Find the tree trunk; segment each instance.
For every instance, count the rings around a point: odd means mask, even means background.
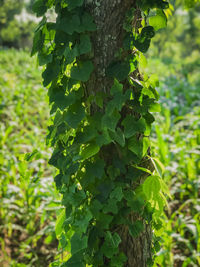
[[[135,17],[133,23],[133,27],[140,23],[141,14],[136,5],[135,0],[86,0],[87,5],[86,8],[92,15],[97,26],[97,31],[93,34],[92,38],[94,53],[94,71],[87,85],[87,91],[88,95],[94,95],[98,92],[109,92],[113,82],[113,79],[108,78],[106,75],[106,69],[114,59],[116,54],[123,45],[123,40],[125,35],[125,31],[123,28],[123,24],[125,20],[126,14],[132,7],[136,8]],[[138,238],[133,238],[129,233],[128,226],[122,225],[118,231],[122,241],[120,246],[120,250],[124,252],[128,259],[125,266],[130,267],[147,267],[147,259],[151,258],[151,248],[152,234],[151,227],[144,222],[145,226],[143,231]],[[108,149],[103,151],[104,155],[104,159],[110,157],[111,150]],[[137,215],[131,214],[130,219],[132,222],[139,219]],[[124,86],[126,86],[126,81],[123,81]],[[141,181],[145,179],[145,177],[141,177]],[[147,166],[145,167],[151,168],[151,166]],[[106,158],[106,153],[108,154]]]

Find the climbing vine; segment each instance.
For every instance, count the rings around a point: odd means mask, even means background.
[[[165,201],[166,187],[159,172],[160,168],[158,163],[150,157],[150,144],[149,137],[154,119],[153,112],[159,112],[158,94],[155,88],[159,83],[154,76],[150,77],[139,72],[140,67],[146,63],[144,54],[148,49],[156,31],[166,26],[169,4],[161,0],[138,0],[128,12],[124,20],[123,28],[125,33],[123,43],[114,59],[105,70],[105,77],[111,82],[111,86],[104,91],[94,91],[89,82],[95,70],[94,63],[94,50],[92,38],[98,28],[86,6],[89,1],[79,0],[36,0],[33,9],[37,16],[44,16],[36,29],[33,44],[32,55],[38,53],[38,61],[40,66],[45,66],[42,76],[44,86],[48,88],[48,93],[51,109],[52,123],[49,127],[47,142],[54,150],[49,162],[59,170],[55,180],[56,185],[62,196],[62,205],[65,207],[59,216],[56,225],[56,234],[59,240],[59,246],[62,251],[62,259],[51,266],[72,266],[76,267],[93,266],[125,266],[128,257],[120,247],[122,242],[121,225],[126,226],[132,239],[137,238],[145,230],[146,224],[156,229],[160,227],[159,217],[162,212]],[[49,10],[54,10],[56,19],[50,21],[47,14]],[[152,251],[157,251],[157,240],[155,236],[152,245]],[[151,265],[154,257],[149,257],[147,264]]]

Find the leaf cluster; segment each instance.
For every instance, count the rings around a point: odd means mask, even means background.
[[[66,252],[62,266],[84,266],[88,264],[94,266],[113,266],[124,266],[127,258],[119,249],[119,245],[122,241],[117,229],[122,225],[127,225],[131,236],[136,239],[143,230],[145,224],[151,224],[154,214],[160,214],[163,207],[163,199],[160,193],[162,186],[161,179],[153,175],[141,186],[141,178],[149,175],[149,149],[150,145],[149,136],[154,118],[152,112],[159,111],[159,107],[157,103],[158,95],[155,89],[156,81],[146,76],[142,79],[138,75],[134,75],[144,60],[142,53],[146,52],[155,33],[157,21],[151,22],[144,19],[140,29],[126,29],[126,37],[119,53],[106,70],[106,76],[112,79],[113,83],[108,93],[104,94],[100,93],[94,96],[87,96],[87,86],[94,69],[91,36],[96,31],[96,27],[90,14],[85,11],[83,0],[66,0],[60,1],[38,0],[33,7],[36,14],[43,17],[35,32],[32,54],[38,53],[39,65],[47,65],[42,75],[43,79],[43,85],[47,87],[53,120],[53,124],[49,128],[47,142],[55,148],[49,162],[60,171],[55,178],[56,186],[63,195],[62,204],[66,207],[58,219],[56,229],[57,236],[60,240],[60,247]],[[165,13],[161,10],[167,6],[166,2],[155,0],[150,4],[144,1],[139,7],[144,10],[144,17],[148,15],[151,7],[159,9],[157,16]],[[45,15],[46,11],[53,7],[57,15],[55,22],[49,22]],[[137,219],[133,222],[130,218],[131,213],[135,214]]]

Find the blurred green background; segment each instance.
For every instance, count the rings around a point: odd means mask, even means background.
[[[59,208],[60,199],[53,182],[55,171],[47,163],[52,151],[46,146],[45,138],[50,120],[47,93],[41,83],[41,70],[37,65],[37,58],[30,58],[30,52],[33,34],[37,20],[31,12],[32,1],[14,0],[0,0],[0,145],[0,267],[17,266],[45,267],[57,257],[61,252],[57,247],[55,229],[56,214],[59,214]],[[181,0],[171,1],[173,5],[168,12],[169,18],[168,27],[157,32],[147,56],[148,62],[141,67],[151,74],[157,74],[160,82],[158,89],[160,95],[161,113],[157,114],[151,138],[153,156],[160,159],[163,169],[163,176],[170,189],[172,197],[162,219],[164,227],[156,231],[161,247],[157,246],[158,254],[156,261],[161,267],[200,267],[200,126],[200,11],[200,6],[189,9],[183,7]]]

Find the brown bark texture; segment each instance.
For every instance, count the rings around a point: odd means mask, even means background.
[[[136,6],[135,5],[135,0],[86,0],[86,9],[92,15],[97,26],[97,31],[93,34],[92,39],[94,54],[93,60],[94,66],[94,71],[87,85],[87,93],[90,95],[94,95],[98,92],[109,92],[113,82],[114,81],[106,77],[105,70],[114,59],[116,54],[122,46],[125,33],[123,26],[127,11]],[[144,230],[138,238],[131,237],[127,226],[121,226],[118,232],[122,240],[120,247],[120,249],[124,252],[128,259],[124,267],[147,267],[147,262],[148,258],[151,258],[151,251],[152,231],[150,226],[145,224]],[[130,220],[133,221],[140,219],[142,219],[131,213]],[[145,179],[145,177],[141,177],[141,181]],[[111,153],[111,151],[107,151],[107,153]],[[126,87],[126,80],[124,84]],[[144,166],[148,168],[150,166]],[[104,153],[106,153],[105,149]]]

